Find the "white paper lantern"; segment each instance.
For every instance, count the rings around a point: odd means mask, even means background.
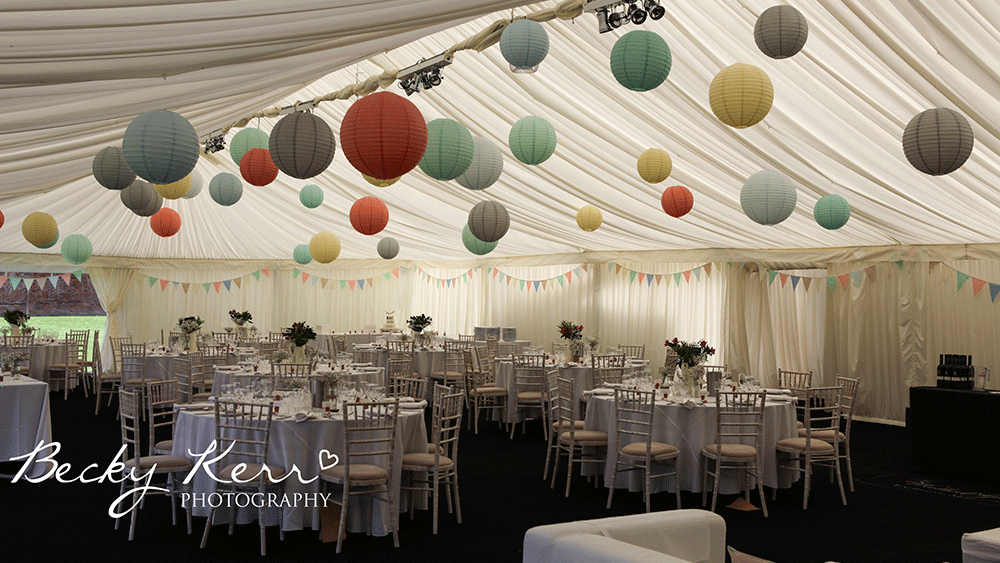
[[[503,170],[503,157],[499,148],[487,139],[479,137],[473,137],[474,149],[473,160],[466,172],[460,176],[456,180],[460,185],[471,190],[483,190],[495,183],[501,175]]]
[[[191,172],[191,186],[187,193],[182,197],[185,199],[190,199],[198,195],[203,188],[204,184],[203,176],[196,170]]]

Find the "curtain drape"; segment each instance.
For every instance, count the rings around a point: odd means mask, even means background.
[[[100,303],[107,315],[101,345],[101,355],[102,365],[109,366],[114,365],[109,338],[120,337],[121,331],[119,325],[120,320],[124,326],[130,326],[135,321],[128,317],[128,306],[121,310],[136,276],[135,270],[122,268],[92,268],[88,270]]]

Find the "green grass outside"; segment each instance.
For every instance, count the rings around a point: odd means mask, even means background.
[[[99,330],[103,332],[106,320],[106,316],[31,316],[27,323],[27,325],[36,329],[36,335],[41,334],[55,334],[62,338],[69,330]]]

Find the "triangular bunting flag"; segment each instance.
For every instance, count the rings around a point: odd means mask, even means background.
[[[961,272],[957,272],[957,290],[961,290],[964,285],[970,277],[969,275]]]
[[[843,289],[847,289],[848,285],[848,281],[850,277],[850,274],[843,274],[838,276],[837,276],[843,287]]]
[[[338,280],[342,290],[344,290],[345,289],[347,285],[347,281],[345,280]]]
[[[663,279],[663,275],[656,275],[656,281],[658,286],[661,285],[662,279]]]
[[[836,277],[834,276],[827,276],[826,279],[829,291],[830,292],[832,293],[834,289],[835,285]]]
[[[348,282],[347,282],[350,287],[351,290],[353,290],[355,286],[356,282],[356,280],[348,280]]]
[[[682,273],[687,283],[690,283],[691,271],[692,270],[688,270],[683,272]]]
[[[392,273],[398,280],[399,276],[399,272],[400,272],[399,268],[397,268],[393,270],[392,269]]]
[[[221,281],[216,281],[218,282],[213,282],[212,285],[215,289],[217,293],[220,293],[221,287]]]
[[[176,281],[173,281],[171,282],[175,289],[180,286],[180,282]]]
[[[787,281],[790,275],[782,273],[780,274],[779,275],[780,283],[781,287],[785,287]]]
[[[499,272],[500,271],[496,268],[493,268],[492,273],[492,277],[496,278]]]
[[[979,279],[973,278],[972,283],[974,292],[974,296],[978,296],[978,294],[986,283],[985,281]]]
[[[449,280],[446,280],[447,284],[447,288],[448,287],[450,288],[452,284],[452,279],[447,279]]]
[[[202,286],[206,293],[209,293],[211,287],[211,283],[203,283]]]
[[[268,269],[262,269],[262,273],[263,272],[265,276],[269,277],[271,275],[269,274],[270,270]]]
[[[506,278],[506,282],[508,286],[509,286],[512,280],[513,279],[508,276]]]
[[[302,275],[302,280],[304,284],[309,278],[310,276],[310,274],[303,272]]]
[[[467,272],[468,276],[470,276],[471,277],[474,273],[473,269],[471,269]]]
[[[634,282],[636,278],[637,274],[637,272],[630,270],[629,271],[630,284]]]
[[[181,285],[185,294],[187,293],[189,289],[191,284],[189,283],[182,283]]]
[[[326,286],[330,280],[327,278],[322,278],[320,279],[321,287],[325,289]]]
[[[680,283],[681,275],[679,272],[673,274],[675,285],[679,287]]]
[[[169,283],[169,281],[167,280],[160,280],[161,290],[162,291],[164,291]]]
[[[609,272],[613,269],[614,265],[614,263],[608,263],[608,270]]]
[[[938,261],[934,261],[929,263],[929,267],[928,271],[929,273],[932,272],[935,267],[941,263]]]
[[[578,267],[573,270],[573,273],[578,276],[581,275],[581,269],[582,268]]]
[[[570,271],[565,274],[566,281],[571,283],[572,279],[573,272],[571,271]]]
[[[462,277],[463,282],[467,284],[469,276],[467,272],[466,274],[463,274]]]
[[[30,291],[30,290],[35,283],[37,281],[33,278],[27,278],[25,282],[25,285],[26,289]]]
[[[82,269],[75,270],[77,271],[72,272],[72,275],[78,279],[80,281],[82,281],[82,277],[84,273]]]
[[[149,287],[153,287],[156,283],[159,280],[156,278],[147,276],[148,278]]]
[[[542,283],[542,288],[545,289],[547,288],[547,281],[549,280],[542,280],[541,285]]]
[[[566,275],[561,275],[556,278],[561,288],[565,286],[565,281]]]
[[[498,278],[502,281],[506,278],[508,285],[509,285],[511,278],[505,274],[501,272],[500,274],[500,278]]]
[[[67,285],[69,285],[72,274],[68,273],[64,274],[60,276]],[[6,277],[3,277],[4,280],[6,280]],[[3,284],[1,283],[0,283],[1,286]]]
[[[523,290],[525,286],[525,280],[519,280],[519,285],[521,290]]]
[[[807,292],[810,288],[811,282],[812,282],[812,278],[806,277],[807,278],[803,278],[804,285]]]
[[[302,272],[298,269],[293,269],[293,279],[297,278],[301,273]]]
[[[991,296],[991,302],[995,302],[998,294],[1000,294],[1000,284],[989,283],[989,287]]]
[[[777,272],[769,270],[767,271],[768,277],[768,285],[774,284],[773,283],[773,282],[777,275]]]
[[[905,263],[901,260],[897,260],[899,261],[895,261],[895,265],[901,270],[903,269],[903,264]]]
[[[316,277],[317,276],[313,276],[311,277],[312,281],[312,285],[316,285],[320,278]]]
[[[232,280],[225,280],[222,282],[227,291],[231,291],[231,284]]]
[[[537,293],[538,288],[540,284],[540,281],[536,281],[538,280],[532,282],[534,287],[534,289]]]
[[[859,270],[860,271],[851,272],[851,277],[856,287],[860,287],[863,277],[864,272]]]
[[[710,276],[711,273],[712,263],[706,263],[703,267],[707,276]]]
[[[616,263],[615,266],[615,273],[616,275],[620,274],[621,268],[621,266],[620,265]]]
[[[588,270],[588,266],[587,264],[583,264],[582,267],[583,270],[586,271]]]
[[[653,274],[647,274],[646,277],[646,282],[648,287],[651,286],[654,276]]]
[[[54,289],[56,287],[59,279],[59,276],[50,276],[49,278],[48,276],[48,281]]]
[[[646,276],[646,274],[642,273],[638,273],[638,277],[640,284],[645,280]]]
[[[865,273],[866,273],[868,278],[871,282],[875,280],[876,266],[874,265],[865,269]]]
[[[701,279],[701,273],[704,267],[700,267],[693,270],[693,271],[697,280],[700,281]]]
[[[390,280],[391,272],[385,272],[383,275],[384,278],[388,281]]]
[[[0,286],[2,286],[8,280],[8,276],[0,276]]]
[[[252,273],[252,275],[258,282],[260,279],[260,271],[256,271]]]
[[[361,279],[357,280],[357,281],[359,288],[363,290],[364,289],[364,285],[366,280]]]
[[[369,286],[373,285],[374,281],[374,278],[369,278],[366,280],[366,284],[367,282]]]
[[[797,289],[797,286],[800,280],[800,276],[796,276],[792,275],[793,276],[790,276],[792,283],[793,291]]]
[[[17,288],[20,284],[22,280],[21,278],[15,277],[11,277],[10,280],[12,290],[16,290]]]

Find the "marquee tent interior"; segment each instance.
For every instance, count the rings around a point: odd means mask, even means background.
[[[777,368],[815,371],[825,383],[839,374],[863,377],[859,415],[902,422],[909,386],[932,383],[938,353],[972,354],[977,365],[994,366],[998,355],[991,343],[1000,285],[1000,135],[1000,15],[989,3],[894,0],[793,2],[809,23],[803,51],[782,61],[766,57],[754,43],[754,23],[772,1],[665,2],[666,16],[602,34],[581,1],[532,3],[490,0],[218,2],[53,0],[4,4],[0,66],[5,101],[0,122],[1,261],[8,272],[58,273],[86,269],[109,316],[106,332],[150,340],[183,315],[200,315],[211,329],[226,325],[228,309],[250,309],[260,330],[275,330],[299,319],[345,331],[380,324],[391,310],[400,326],[410,314],[428,313],[439,333],[456,334],[480,326],[517,326],[520,336],[541,344],[556,340],[558,320],[571,319],[605,344],[645,343],[654,362],[662,362],[664,338],[706,339],[720,350],[713,362],[772,379]],[[187,118],[203,140],[225,128],[227,144],[246,125],[270,132],[279,117],[251,117],[337,93],[311,110],[333,128],[339,147],[330,167],[305,181],[283,174],[264,188],[246,184],[240,202],[223,208],[207,194],[164,202],[183,218],[177,235],[163,239],[92,176],[91,162],[101,148],[121,145],[126,126],[140,113],[166,108]],[[503,175],[482,193],[413,170],[385,189],[367,183],[340,151],[340,124],[355,98],[351,86],[366,83],[405,96],[391,76],[400,69],[455,48],[441,84],[408,97],[425,119],[451,118],[496,146],[504,157]],[[971,155],[960,169],[941,177],[920,173],[905,158],[900,138],[911,117],[938,106],[955,110],[968,121],[976,139]],[[762,122],[742,130],[723,124],[714,116],[707,93],[716,74],[737,61],[762,68],[773,84],[774,104]],[[654,31],[668,42],[673,62],[665,83],[646,93],[626,89],[613,77],[608,58],[618,38],[635,29]],[[744,181],[760,170],[778,170],[793,181],[798,201],[786,221],[765,227],[746,217],[739,198]],[[548,55],[534,74],[513,74],[495,42],[510,18],[540,20],[551,42]],[[53,215],[61,235],[84,234],[93,244],[93,256],[81,266],[66,263],[56,248],[37,250],[19,232],[25,216],[37,210]],[[490,254],[476,257],[463,246],[461,233],[473,204],[491,198],[510,213],[510,229]],[[511,126],[529,114],[551,122],[559,140],[553,156],[536,166],[520,163],[507,145]],[[335,233],[343,245],[339,259],[329,264],[298,265],[291,252],[321,230]],[[348,211],[363,196],[378,196],[389,209],[389,225],[376,236],[354,231]],[[635,170],[638,156],[651,147],[669,152],[674,166],[667,181],[650,185]],[[827,230],[812,217],[816,201],[829,194],[844,196],[852,209],[847,225]],[[692,212],[677,219],[664,213],[659,196],[670,185],[684,185],[695,195]],[[227,150],[202,154],[195,170],[206,185],[218,173],[241,174]],[[587,233],[576,224],[577,209],[588,203],[603,211],[602,227]],[[324,203],[309,210],[298,199],[306,183],[322,187]],[[397,239],[401,251],[392,261],[379,258],[375,246],[383,235]]]

